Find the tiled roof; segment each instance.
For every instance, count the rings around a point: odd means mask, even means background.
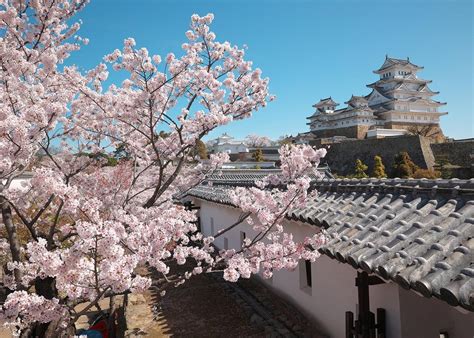
[[[282,171],[278,169],[224,169],[218,171],[210,176],[206,179],[205,183],[212,182],[213,184],[234,185],[253,185],[255,181],[260,180],[267,176],[271,174],[278,174]],[[318,171],[321,173],[327,178],[331,178],[333,177],[330,172],[328,167],[319,166]],[[309,175],[314,179],[316,179],[316,175]]]
[[[352,106],[355,107],[356,107],[360,105],[360,104],[364,104],[367,105],[368,101],[366,96],[358,96],[352,95],[350,99],[344,103]]]
[[[327,98],[322,99],[317,103],[312,106],[315,107],[319,107],[325,105],[330,105],[335,106],[340,105],[331,98],[333,97],[329,97]]]
[[[427,297],[437,297],[454,306],[460,306],[470,311],[474,311],[474,180],[425,180],[383,179],[343,180],[325,179],[312,182],[319,193],[304,209],[293,210],[287,217],[324,228],[330,233],[330,241],[320,250],[327,256],[380,276],[386,280],[391,280],[405,288],[414,290]],[[188,193],[194,197],[219,203],[230,204],[226,191],[230,187],[217,184],[213,186],[198,186]]]
[[[409,58],[405,59],[401,59],[393,58],[386,56],[386,58],[384,64],[377,70],[373,72],[380,72],[396,65],[407,66],[409,66],[415,69],[420,70],[418,69],[423,69],[423,67],[418,66],[410,62]]]

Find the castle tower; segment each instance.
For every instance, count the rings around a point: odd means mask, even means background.
[[[331,97],[327,97],[329,98],[322,99],[317,103],[312,106],[316,108],[316,112],[319,113],[333,113],[336,109],[336,108],[339,104],[334,101]]]
[[[446,105],[431,98],[439,93],[431,90],[428,85],[432,81],[419,78],[417,73],[424,68],[414,64],[408,60],[391,58],[387,56],[382,66],[373,72],[380,76],[379,80],[366,86],[373,90],[367,97],[369,105],[375,112],[376,116],[380,119],[384,121],[384,128],[389,129],[404,129],[413,132],[425,130],[429,135],[423,135],[440,139],[444,137],[439,125],[439,117],[448,113],[439,111],[439,107]]]
[[[439,125],[440,116],[448,114],[438,109],[447,103],[435,101],[432,97],[440,93],[431,90],[428,85],[432,81],[419,78],[417,73],[424,68],[413,63],[408,59],[397,59],[386,56],[385,60],[381,67],[373,72],[380,76],[376,82],[366,85],[373,91],[365,96],[353,96],[346,103],[347,107],[335,110],[338,104],[330,97],[321,100],[313,106],[317,110],[308,118],[311,132],[318,138],[337,136],[344,136],[352,138],[365,138],[370,129],[372,135],[387,135],[391,136],[400,135],[407,132],[429,137],[433,139],[443,139],[444,136]]]

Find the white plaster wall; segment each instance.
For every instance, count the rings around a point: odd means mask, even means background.
[[[233,154],[241,152],[248,152],[248,149],[245,144],[241,143],[226,143],[222,144],[219,144],[213,147],[216,152],[227,152]]]
[[[10,189],[14,189],[23,188],[26,183],[30,180],[30,177],[20,177],[22,178],[17,178],[12,181],[9,187]],[[3,183],[7,182],[5,180],[1,182]]]
[[[291,302],[314,320],[317,326],[332,337],[338,338],[345,336],[345,311],[352,311],[356,317],[358,298],[355,282],[357,271],[347,264],[341,263],[322,255],[311,267],[312,273],[312,286],[310,290],[301,287],[299,267],[293,271],[284,270],[275,272],[271,280],[262,280],[277,293]],[[441,331],[447,331],[450,338],[474,338],[474,313],[462,313],[455,308],[437,299],[428,299],[406,290],[393,283],[388,283],[370,286],[370,303],[371,311],[375,313],[377,308],[384,308],[386,312],[387,338],[438,338]],[[204,234],[210,235],[212,216],[215,232],[230,225],[236,221],[239,215],[238,209],[199,200],[200,204],[201,223]],[[247,224],[236,227],[216,240],[215,244],[220,248],[224,248],[224,238],[227,238],[228,248],[240,248],[242,230],[249,237],[256,233]],[[301,240],[306,236],[313,234],[318,228],[298,222],[286,221],[285,228],[294,235],[295,240]]]
[[[402,326],[402,337],[409,337],[425,338],[438,337],[440,332],[444,331],[448,332],[450,338],[470,338],[474,337],[474,313],[465,311],[460,311],[444,302],[440,300],[432,298],[426,298],[411,291],[400,289],[400,302]]]
[[[269,287],[291,302],[314,320],[316,325],[332,337],[345,337],[345,311],[352,311],[356,315],[357,301],[357,289],[355,285],[355,278],[358,272],[348,265],[340,263],[325,256],[321,256],[312,266],[312,289],[300,288],[300,273],[299,268],[293,271],[284,270],[275,272],[271,281],[262,279]],[[379,306],[387,310],[387,325],[388,331],[387,338],[401,338],[398,293],[398,287],[393,284],[385,284],[370,287],[371,309],[374,313]],[[215,232],[228,226],[237,220],[239,213],[237,209],[212,203],[201,201],[201,222],[202,230],[205,235],[210,235],[212,218]],[[241,232],[244,231],[248,237],[254,234],[253,230],[247,225],[242,225],[235,228],[215,240],[215,244],[220,248],[224,248],[224,238],[227,238],[228,248],[241,248]],[[295,240],[300,240],[309,235],[313,234],[318,229],[306,224],[287,221],[286,227],[294,236]]]
[[[400,129],[391,129],[378,128],[374,129],[368,130],[367,134],[367,138],[372,138],[387,137],[403,135],[407,133],[406,130]]]

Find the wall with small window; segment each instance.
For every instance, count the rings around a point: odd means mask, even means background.
[[[313,294],[312,293],[312,273],[311,262],[306,260],[300,260],[299,263],[298,267],[299,271],[299,277],[300,289],[302,290],[309,295]]]
[[[293,271],[285,270],[275,271],[272,280],[262,279],[263,282],[277,294],[289,301],[315,321],[321,329],[332,337],[345,337],[344,315],[347,310],[357,313],[358,296],[355,281],[358,271],[348,264],[344,264],[323,255],[313,263],[301,261]],[[439,337],[440,333],[448,334],[450,338],[458,338],[471,337],[474,333],[474,313],[463,314],[453,307],[439,300],[425,298],[417,295],[412,291],[403,290],[396,284],[389,282],[384,284],[370,286],[370,303],[371,311],[375,312],[377,308],[384,308],[386,312],[387,338],[418,337],[418,338]],[[203,231],[208,236],[213,225],[215,234],[234,223],[241,214],[238,209],[214,203],[196,200],[195,204],[200,205],[200,217],[203,222]],[[220,249],[239,249],[246,238],[252,239],[257,234],[248,224],[244,223],[216,238],[215,245]],[[304,237],[313,235],[320,228],[299,222],[285,221],[284,228],[293,234],[295,241],[301,241]]]

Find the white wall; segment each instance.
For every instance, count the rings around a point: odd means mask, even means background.
[[[234,154],[242,152],[248,152],[248,148],[245,144],[241,143],[222,143],[224,144],[219,144],[214,146],[212,149],[216,152],[227,152],[231,154]]]
[[[474,313],[456,309],[435,298],[427,298],[419,295],[411,291],[400,289],[400,296],[401,318],[403,324],[402,329],[403,337],[413,337],[424,338],[439,337],[439,334],[442,330],[448,332],[450,338],[470,338],[474,337]]]
[[[403,135],[407,133],[407,131],[403,129],[391,129],[378,128],[374,129],[368,130],[367,134],[367,138],[379,138],[397,136]]]
[[[300,280],[307,277],[300,269],[301,265],[294,271],[283,270],[275,272],[271,280],[262,280],[278,294],[290,301],[303,312],[313,319],[316,325],[332,337],[338,338],[345,336],[345,311],[352,311],[356,317],[358,297],[355,281],[358,272],[347,264],[341,263],[322,255],[316,262],[311,265],[312,275],[312,288],[302,287],[305,283]],[[370,301],[371,311],[375,313],[377,308],[384,308],[386,312],[387,338],[438,337],[440,329],[447,328],[451,338],[473,337],[474,333],[468,336],[474,322],[474,314],[462,314],[454,308],[440,301],[423,298],[410,291],[405,291],[392,282],[378,285],[370,286]],[[236,221],[240,214],[238,209],[204,201],[194,201],[200,205],[201,222],[203,234],[210,235],[212,217],[215,232],[232,224]],[[248,238],[256,233],[245,223],[231,230],[216,240],[215,244],[220,248],[224,248],[224,238],[227,238],[228,248],[241,248],[241,233],[245,232]],[[291,232],[297,241],[316,232],[318,228],[299,222],[287,221],[285,225],[287,231]]]
[[[11,183],[9,187],[10,189],[14,189],[23,188],[23,186],[32,178],[29,176],[22,176],[22,177],[14,179]],[[3,183],[2,184],[6,183],[6,180],[5,180],[1,182]]]
[[[279,294],[293,303],[313,319],[322,330],[334,337],[343,337],[345,333],[345,311],[351,311],[356,313],[357,295],[357,289],[355,285],[355,278],[358,272],[348,265],[340,263],[325,256],[321,256],[318,261],[312,264],[312,286],[311,290],[301,287],[300,276],[306,277],[304,273],[300,274],[299,267],[293,271],[284,270],[275,272],[271,281],[262,279],[265,283]],[[390,333],[387,338],[399,338],[400,322],[398,312],[398,299],[397,286],[390,284],[385,284],[380,286],[371,287],[371,308],[374,312],[378,306],[387,309],[387,323]],[[214,231],[216,232],[230,225],[237,220],[239,213],[237,209],[230,207],[212,203],[200,201],[201,226],[204,235],[211,235],[211,221],[214,225]],[[224,248],[224,242],[226,237],[229,248],[240,248],[242,230],[248,237],[256,234],[247,224],[235,228],[216,239],[215,244],[220,248]],[[313,234],[318,229],[306,224],[287,221],[286,226],[294,236],[295,240],[301,240],[306,236]]]

